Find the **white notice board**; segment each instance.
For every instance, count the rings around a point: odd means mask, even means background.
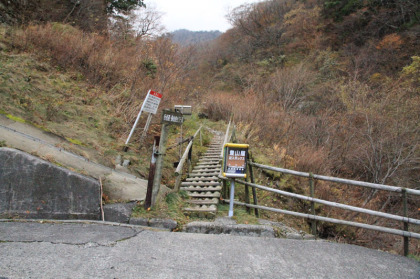
[[[154,91],[150,90],[147,95],[143,103],[142,108],[141,110],[147,112],[154,114],[156,114],[156,113],[162,97],[162,94],[159,93]]]

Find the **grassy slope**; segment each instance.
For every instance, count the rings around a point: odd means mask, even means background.
[[[127,154],[121,152],[125,140],[124,131],[118,130],[119,126],[113,124],[125,121],[113,114],[113,104],[108,92],[98,87],[94,87],[88,83],[80,73],[69,70],[65,70],[55,66],[47,59],[41,59],[31,54],[19,52],[8,47],[7,40],[2,36],[5,30],[0,30],[0,113],[6,115],[13,120],[27,123],[65,138],[72,144],[72,151],[99,163],[112,167],[117,154],[121,154],[133,162],[130,167],[131,171],[142,177],[147,178],[153,136],[160,133],[159,117],[155,117],[148,136],[142,148],[138,148],[138,142],[134,141]],[[177,194],[172,194],[158,204],[156,208],[146,212],[140,206],[136,209],[135,216],[170,218],[175,219],[182,224],[188,222],[189,218],[183,215],[181,208],[185,203]],[[225,123],[198,119],[195,114],[187,119],[183,127],[184,137],[191,136],[201,124],[219,130],[225,129]],[[171,187],[175,181],[173,163],[178,161],[179,148],[174,148],[167,152],[164,162],[163,181],[167,186]],[[167,147],[175,144],[180,132],[178,127],[171,127]],[[205,152],[205,147],[200,145],[195,140],[193,161],[197,160],[199,155]],[[210,133],[203,129],[203,145],[209,144],[211,138]],[[144,126],[144,116],[138,127]],[[136,137],[141,133],[138,129]]]

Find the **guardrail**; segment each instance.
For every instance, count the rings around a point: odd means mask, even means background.
[[[248,194],[246,196],[248,199],[245,203],[234,201],[234,204],[244,206],[248,208],[260,209],[305,218],[312,220],[311,225],[312,233],[316,236],[316,221],[322,221],[362,228],[402,236],[404,239],[404,255],[408,256],[408,238],[413,238],[420,239],[420,234],[408,231],[409,224],[420,225],[420,220],[412,218],[408,218],[407,205],[407,194],[420,196],[420,191],[413,189],[365,182],[326,176],[280,168],[259,164],[249,161],[248,164],[250,172],[251,183],[241,180],[235,180],[235,182],[246,186],[252,187],[253,190],[258,189],[311,202],[311,214],[296,212],[258,205],[256,195],[254,195],[254,204],[250,204]],[[395,192],[402,194],[404,216],[396,215],[348,205],[315,198],[314,179],[337,183],[357,186],[380,190]],[[256,184],[254,180],[253,167],[307,178],[309,178],[310,196],[306,196],[276,189],[261,185]],[[315,203],[321,204],[350,211],[367,214],[374,216],[391,219],[397,221],[403,222],[404,226],[403,230],[355,222],[320,216],[317,216],[315,210]],[[227,178],[220,176],[220,178],[226,181]]]
[[[200,132],[200,140],[201,138],[201,132],[202,126],[200,126],[200,127],[190,139],[189,143],[186,148],[182,157],[181,158],[175,171],[176,180],[174,189],[175,191],[179,191],[182,175],[184,165],[188,157],[189,171],[189,173],[191,168],[192,148],[193,142],[196,137]]]

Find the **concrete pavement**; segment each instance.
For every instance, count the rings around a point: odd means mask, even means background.
[[[308,241],[284,239],[248,237],[241,236],[196,234],[155,231],[138,226],[92,223],[0,222],[0,278],[415,278],[420,279],[420,267],[419,263],[407,258],[357,246],[319,241]]]

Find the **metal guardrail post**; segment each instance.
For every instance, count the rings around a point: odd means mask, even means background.
[[[405,188],[402,189],[403,207],[403,215],[404,217],[408,217],[407,200],[407,192]],[[404,236],[403,239],[403,255],[407,257],[409,253],[409,240],[407,236]],[[403,229],[404,231],[408,231],[408,222],[404,221]]]
[[[315,193],[314,184],[314,177],[312,173],[310,173],[309,178],[310,194],[311,198],[314,198]],[[312,219],[314,220],[311,220],[311,227],[312,233],[316,238],[317,233],[316,220]],[[310,202],[311,208],[311,214],[315,216],[315,202],[313,201]]]

